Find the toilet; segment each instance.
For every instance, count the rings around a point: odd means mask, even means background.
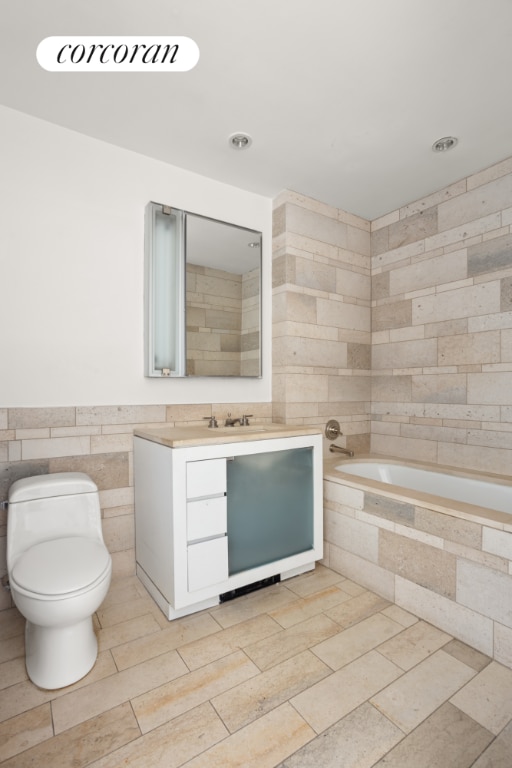
[[[92,668],[97,658],[98,646],[91,619],[108,592],[112,570],[112,560],[103,540],[98,488],[89,476],[78,472],[65,472],[29,477],[14,482],[9,491],[7,524],[7,564],[9,583],[14,603],[26,620],[25,635],[26,668],[29,678],[38,686],[45,689],[55,689],[70,685],[85,676]]]

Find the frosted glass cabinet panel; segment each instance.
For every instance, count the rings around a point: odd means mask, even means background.
[[[238,456],[227,462],[228,559],[230,575],[272,562],[313,548],[313,448],[296,449],[252,455]]]

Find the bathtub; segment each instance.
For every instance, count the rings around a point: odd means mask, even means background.
[[[512,482],[510,477],[465,471],[388,457],[365,456],[354,459],[327,458],[324,462],[324,564],[380,596],[512,669]]]
[[[375,460],[343,461],[335,466],[334,470],[409,490],[434,495],[448,500],[470,504],[512,515],[512,483],[504,479],[491,479],[487,476],[475,476],[464,473],[449,473],[403,463]]]

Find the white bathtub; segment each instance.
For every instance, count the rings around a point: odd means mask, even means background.
[[[421,468],[393,462],[370,460],[347,460],[336,465],[334,469],[341,472],[411,490],[429,494],[502,512],[512,514],[512,484],[482,476],[475,477],[465,473],[457,474]]]

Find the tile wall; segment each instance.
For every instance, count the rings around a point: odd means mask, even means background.
[[[358,452],[369,450],[370,362],[371,339],[370,274],[370,227],[369,222],[295,193],[285,191],[274,201],[273,242],[273,404],[274,421],[323,425],[331,418],[339,420],[344,436],[339,441]]]
[[[512,158],[372,222],[372,451],[479,470],[510,474],[512,463]]]

